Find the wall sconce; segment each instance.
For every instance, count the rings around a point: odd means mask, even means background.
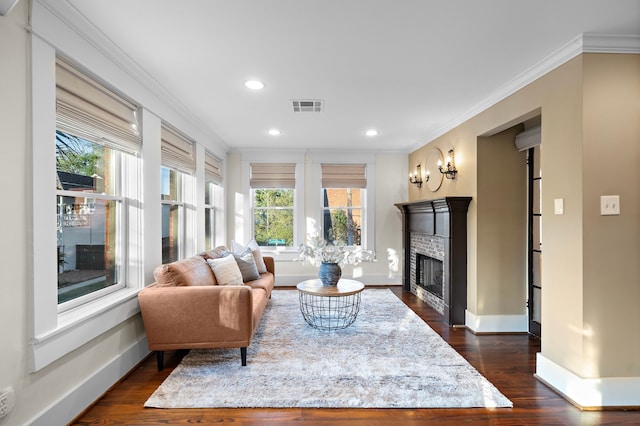
[[[410,183],[414,184],[419,188],[421,188],[423,181],[423,179],[421,169],[421,164],[418,164],[415,173],[410,173],[410,175],[409,179]],[[429,180],[429,171],[426,171],[426,176],[424,181],[428,182]]]
[[[445,175],[446,178],[451,179],[455,179],[457,172],[458,172],[455,166],[454,150],[452,149],[448,151],[448,155],[446,159],[446,164],[443,168],[442,161],[438,160],[438,167],[440,172]]]

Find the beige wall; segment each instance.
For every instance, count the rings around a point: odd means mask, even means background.
[[[640,55],[593,55],[584,57],[583,152],[583,187],[584,295],[584,376],[640,375],[640,340],[638,330],[640,323],[640,206]],[[600,216],[600,195],[620,195],[621,216]]]
[[[492,134],[520,123],[538,114],[542,116],[543,238],[542,354],[548,359],[582,377],[604,377],[640,376],[640,360],[637,356],[640,340],[637,328],[640,323],[638,269],[640,254],[638,212],[640,200],[638,182],[640,95],[640,55],[606,54],[581,54],[449,132],[409,155],[409,167],[414,168],[434,145],[444,152],[454,146],[459,173],[456,181],[445,181],[441,189],[435,193],[409,185],[409,200],[459,195],[473,197],[469,212],[468,310],[477,315],[494,314],[509,315],[519,311],[526,298],[515,307],[501,300],[489,302],[492,298],[502,298],[506,292],[511,300],[517,298],[509,278],[497,286],[490,283],[496,273],[490,265],[501,267],[500,275],[515,277],[521,273],[522,264],[485,260],[490,257],[500,258],[505,252],[486,236],[487,229],[504,229],[503,216],[483,207],[486,185],[491,179],[477,163],[484,158],[480,136]],[[599,216],[599,195],[621,195],[622,215],[614,217]],[[553,203],[555,198],[564,198],[565,215],[554,215]],[[515,244],[516,234],[511,241],[508,237],[505,242]]]
[[[495,135],[477,138],[477,216],[478,220],[477,233],[478,247],[483,248],[477,252],[478,287],[476,313],[480,315],[523,315],[526,311],[526,303],[527,277],[526,273],[527,215],[527,185],[526,152],[518,152],[514,143],[516,133],[523,130],[523,125],[518,125]]]

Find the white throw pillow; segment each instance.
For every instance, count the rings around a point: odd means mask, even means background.
[[[254,258],[257,269],[260,274],[268,272],[260,249],[255,239],[250,240],[245,247],[235,241],[232,241],[231,246],[232,252],[236,254],[242,254],[245,250],[250,249],[252,254]]]
[[[234,256],[230,255],[219,258],[213,259],[207,259],[207,262],[211,268],[215,276],[218,285],[244,285],[242,275]]]

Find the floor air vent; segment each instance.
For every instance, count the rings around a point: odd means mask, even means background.
[[[292,103],[294,112],[322,112],[323,108],[323,100],[292,100]]]

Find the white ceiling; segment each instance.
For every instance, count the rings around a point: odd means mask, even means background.
[[[522,77],[583,33],[627,35],[640,35],[640,0],[234,0],[67,0],[67,4],[134,62],[163,93],[169,93],[179,104],[231,148],[258,148],[266,146],[287,149],[361,149],[410,151],[434,138],[522,81]],[[325,104],[322,113],[293,113],[291,99],[323,99]],[[242,85],[246,79],[259,79],[266,84],[261,92],[251,92]],[[381,134],[373,138],[363,135],[368,128],[377,128]],[[268,129],[276,127],[282,132],[277,138],[267,134]]]

